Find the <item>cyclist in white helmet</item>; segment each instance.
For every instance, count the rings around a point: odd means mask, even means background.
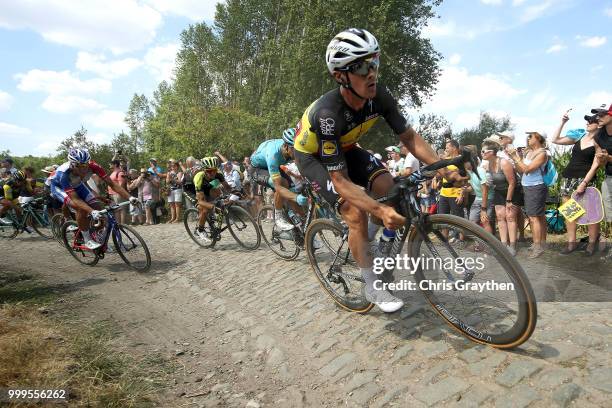
[[[138,204],[138,197],[133,197],[120,185],[114,182],[100,165],[92,160],[87,149],[71,149],[68,155],[68,161],[58,167],[55,174],[51,180],[50,191],[53,197],[76,210],[76,220],[84,240],[84,245],[93,250],[99,248],[101,244],[92,239],[89,233],[89,216],[96,221],[100,216],[101,205],[92,191],[86,185],[89,178],[95,174],[105,181],[107,185],[125,199],[134,205]]]
[[[409,125],[399,110],[397,102],[385,87],[378,83],[378,71],[380,64],[380,48],[377,40],[371,33],[363,29],[350,28],[337,34],[327,46],[326,61],[329,72],[340,86],[328,92],[312,103],[306,110],[297,126],[295,142],[295,159],[301,174],[319,188],[319,194],[327,201],[338,209],[350,230],[348,238],[351,251],[359,266],[365,282],[366,298],[377,305],[385,312],[393,312],[403,307],[403,301],[384,290],[374,291],[374,283],[379,277],[372,272],[373,263],[368,244],[368,213],[380,220],[391,231],[402,226],[406,220],[391,207],[375,201],[368,193],[375,197],[380,197],[386,194],[393,185],[392,177],[379,159],[356,144],[359,140],[375,123],[382,116],[406,147],[420,160],[428,164],[439,160],[434,151]]]
[[[307,204],[307,198],[303,195],[295,193],[289,190],[292,184],[291,178],[279,167],[294,159],[294,146],[295,128],[289,128],[284,131],[281,139],[273,139],[263,142],[252,155],[250,159],[253,170],[251,177],[254,182],[262,185],[266,185],[274,189],[275,224],[281,231],[288,231],[295,227],[286,219],[282,210],[285,202],[296,202],[301,206]],[[298,207],[294,207],[296,211],[301,211]]]

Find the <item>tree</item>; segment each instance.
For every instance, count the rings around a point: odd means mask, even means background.
[[[495,133],[514,129],[514,127],[509,116],[498,118],[487,112],[481,111],[480,116],[479,124],[471,128],[467,128],[458,133],[456,139],[463,145],[475,145],[479,147],[484,139]]]
[[[63,157],[67,157],[69,150],[75,148],[84,148],[89,149],[90,153],[95,149],[96,145],[93,141],[90,141],[87,137],[87,131],[81,124],[81,128],[76,131],[73,135],[63,140],[60,145],[57,149],[58,154]]]
[[[443,116],[429,113],[431,114],[423,114],[419,116],[418,125],[416,128],[417,133],[421,135],[434,149],[444,148],[444,139],[453,134],[450,128],[450,124]]]
[[[144,94],[134,94],[131,101],[124,120],[130,129],[130,137],[126,140],[124,140],[124,149],[128,149],[133,152],[134,154],[142,149],[144,142],[144,133],[146,122],[150,120],[153,115],[149,101]]]
[[[404,106],[418,106],[433,94],[438,79],[440,54],[434,50],[429,40],[421,37],[421,30],[434,15],[434,9],[442,0],[356,0],[349,2],[338,0],[323,1],[305,0],[228,0],[218,4],[213,25],[199,23],[188,27],[181,35],[181,45],[176,58],[176,80],[173,84],[161,83],[154,95],[152,116],[145,120],[143,138],[147,149],[160,157],[179,156],[222,148],[215,145],[221,143],[241,153],[256,148],[259,141],[265,138],[278,137],[284,129],[297,123],[307,106],[325,92],[338,86],[329,75],[324,58],[326,46],[335,34],[348,27],[363,27],[375,33],[382,47],[381,81]],[[398,141],[385,125],[376,125],[363,140],[364,145],[380,148]],[[242,129],[244,123],[257,127],[249,132]],[[135,107],[141,105],[142,96],[132,99]],[[243,134],[245,139],[230,139],[231,134]],[[221,117],[232,121],[220,123],[215,119]]]

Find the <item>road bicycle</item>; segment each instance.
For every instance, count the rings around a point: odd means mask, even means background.
[[[261,240],[260,232],[254,219],[245,209],[236,204],[236,200],[231,200],[230,197],[235,198],[239,196],[233,194],[230,196],[222,196],[218,198],[213,202],[214,208],[208,212],[203,228],[199,232],[199,213],[197,200],[188,195],[184,196],[193,203],[196,208],[192,208],[185,211],[183,217],[184,226],[189,236],[195,243],[204,248],[213,248],[222,237],[221,235],[223,231],[228,230],[234,239],[239,245],[248,250],[255,250],[259,247]]]
[[[85,246],[81,231],[75,221],[66,221],[61,227],[61,233],[64,244],[72,256],[81,263],[92,267],[109,252],[116,252],[129,267],[139,272],[145,272],[149,271],[151,264],[150,252],[144,240],[132,227],[118,223],[114,215],[115,211],[131,203],[127,201],[116,205],[110,205],[100,211],[101,218],[99,222],[90,227],[90,236],[96,241],[102,244],[99,248],[92,250]],[[109,247],[112,238],[113,250]]]
[[[414,290],[419,290],[444,321],[472,341],[504,349],[517,347],[528,339],[536,328],[537,306],[532,287],[520,264],[495,237],[477,225],[457,216],[443,214],[429,215],[421,212],[417,194],[420,184],[434,177],[436,170],[454,164],[465,174],[464,163],[469,162],[476,168],[468,150],[458,157],[437,162],[408,176],[396,178],[389,195],[378,200],[393,205],[406,219],[406,224],[396,232],[388,258],[410,261],[412,267],[400,269],[395,261],[385,268],[379,283],[379,288],[394,289],[389,283],[396,285],[393,294],[404,299]],[[353,312],[366,313],[374,306],[365,299],[365,284],[358,267],[351,259],[348,247],[348,228],[328,219],[317,219],[312,222],[305,233],[306,249],[311,266],[323,289],[341,307]],[[448,238],[453,232],[463,234],[466,240],[472,240],[484,250],[477,254],[471,245],[462,246],[450,243]],[[317,250],[313,248],[315,237],[331,244]],[[464,289],[482,284],[482,291]],[[467,266],[468,258],[474,261]]]
[[[281,258],[287,260],[293,260],[297,258],[301,250],[304,249],[304,235],[306,230],[312,221],[316,218],[328,218],[340,222],[335,215],[334,211],[330,209],[329,205],[320,198],[313,190],[311,183],[304,179],[303,187],[300,193],[308,198],[308,205],[303,217],[285,205],[282,211],[286,219],[295,227],[289,231],[282,231],[276,226],[275,209],[273,204],[269,204],[262,207],[258,214],[257,219],[258,226],[261,232],[263,240],[272,251]],[[322,243],[317,242],[317,247]]]
[[[32,197],[19,197],[21,212],[19,217],[14,209],[7,212],[6,217],[12,222],[9,224],[0,223],[0,237],[12,239],[21,232],[27,231],[26,227],[31,227],[37,234],[46,239],[50,239],[53,237],[45,197],[36,198]]]

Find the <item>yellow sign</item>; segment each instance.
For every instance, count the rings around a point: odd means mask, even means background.
[[[336,155],[337,153],[337,146],[336,142],[328,141],[324,141],[322,147],[323,156],[324,155],[329,156]]]
[[[569,222],[573,222],[581,216],[586,213],[585,209],[575,200],[572,198],[565,203],[559,207],[559,211]]]

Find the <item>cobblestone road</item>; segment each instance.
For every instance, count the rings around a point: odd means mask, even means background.
[[[93,269],[79,265],[57,244],[21,236],[12,242],[0,241],[0,251],[9,270],[28,271],[50,278],[54,275],[71,282],[93,279],[101,279],[96,291],[102,295],[103,308],[122,314],[123,323],[153,347],[172,349],[170,337],[187,338],[204,329],[220,337],[212,350],[188,343],[190,364],[208,364],[213,355],[222,360],[217,367],[234,365],[231,379],[221,383],[214,374],[186,384],[185,406],[332,406],[411,407],[448,406],[545,407],[554,406],[609,407],[612,394],[612,303],[596,302],[539,303],[538,325],[532,338],[516,351],[501,351],[477,345],[458,336],[425,304],[421,295],[415,292],[402,312],[386,316],[374,308],[368,315],[352,314],[338,309],[319,287],[303,254],[294,262],[279,261],[264,245],[255,252],[242,251],[227,234],[214,251],[197,249],[179,225],[138,228],[151,247],[155,271],[146,277],[127,271],[116,257],[105,258]],[[560,276],[550,261],[526,264],[529,275]],[[265,391],[255,396],[255,389],[246,390],[244,384],[254,379],[255,372]],[[167,314],[173,318],[164,330],[156,320]],[[208,386],[206,394],[190,398],[189,393]],[[137,312],[122,305],[141,304]],[[585,279],[595,287],[599,280]],[[580,271],[570,268],[569,276]]]

